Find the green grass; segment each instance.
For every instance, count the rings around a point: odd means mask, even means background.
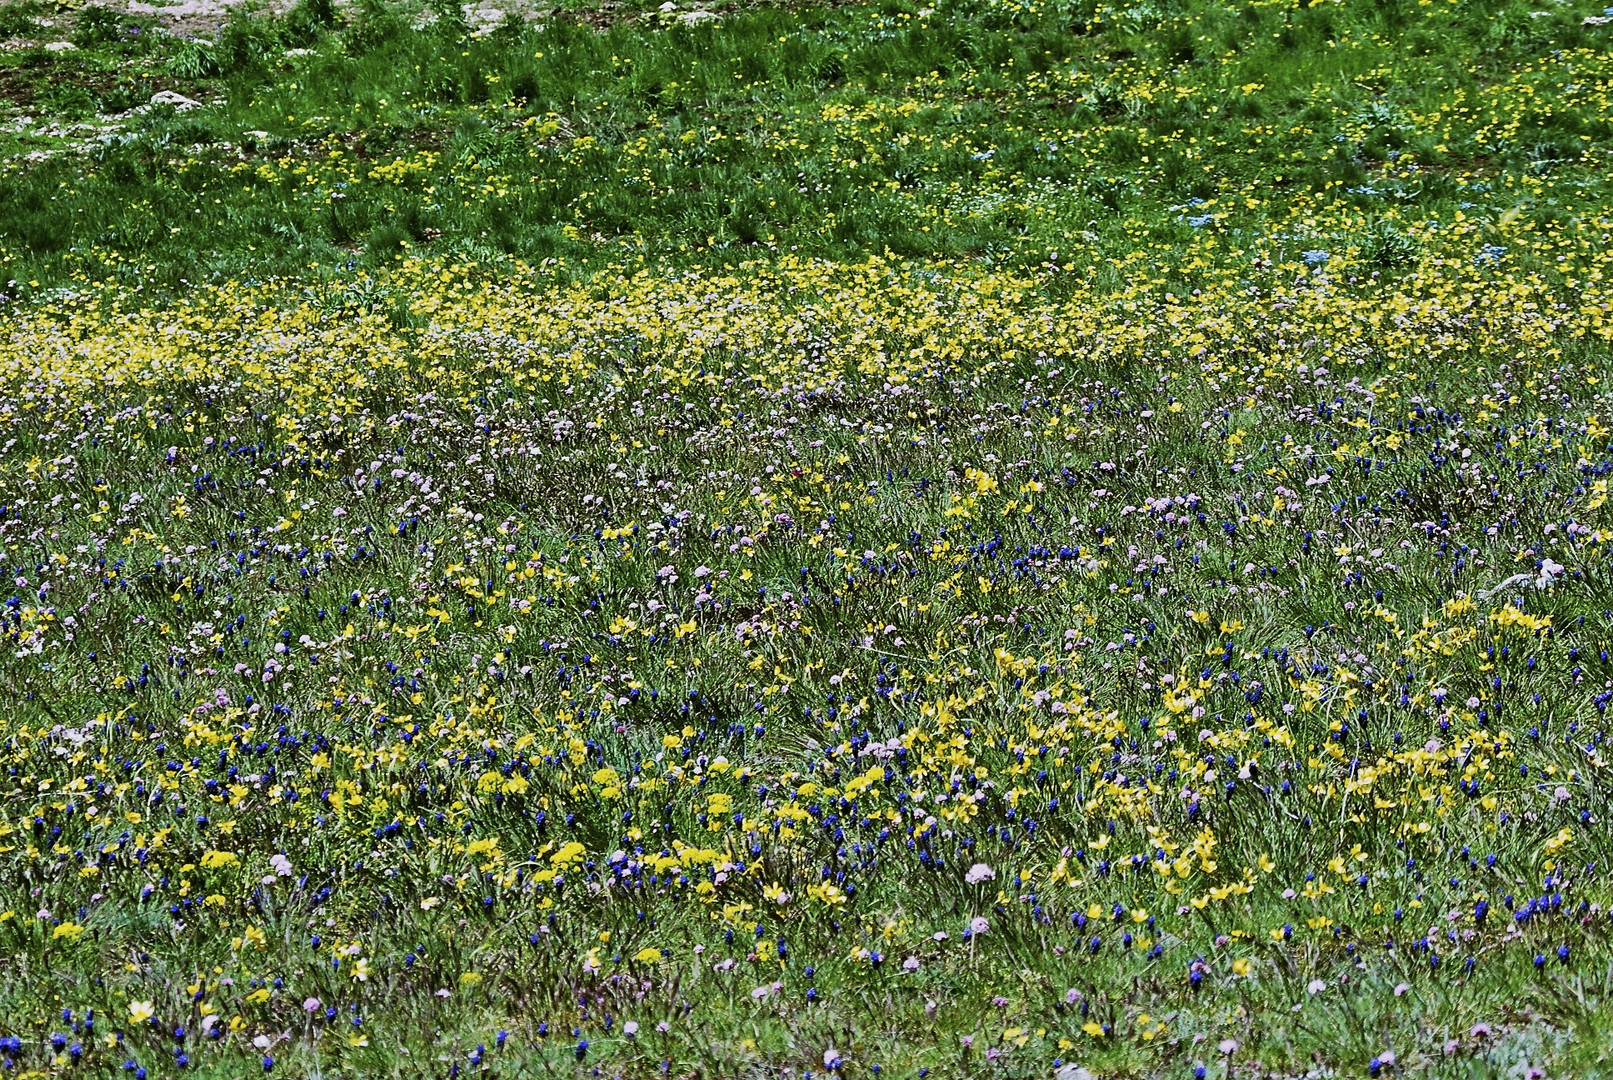
[[[846,259],[866,252],[1035,266],[1055,252],[1130,244],[1140,227],[1168,258],[1192,231],[1172,207],[1213,198],[1251,232],[1269,233],[1295,199],[1324,191],[1378,217],[1445,216],[1519,174],[1550,173],[1556,191],[1601,190],[1602,164],[1582,157],[1609,137],[1606,114],[1555,87],[1488,128],[1459,115],[1443,140],[1423,122],[1553,51],[1604,48],[1606,35],[1566,4],[1533,19],[1518,5],[1338,5],[1096,9],[1073,4],[1026,10],[950,1],[919,17],[915,5],[735,9],[714,26],[664,25],[657,14],[617,10],[602,30],[570,14],[469,38],[450,18],[419,32],[379,4],[343,13],[307,4],[279,20],[233,18],[210,43],[169,38],[103,17],[77,31],[80,53],[8,53],[0,72],[24,109],[68,121],[127,111],[161,88],[227,104],[181,113],[152,110],[64,154],[61,140],[14,134],[13,160],[0,182],[6,276],[44,289],[76,278],[136,274],[148,288],[298,272],[310,263],[383,262],[401,247],[480,260],[595,262],[627,252],[714,264],[764,250],[797,250]],[[376,164],[435,155],[398,182],[371,178]],[[1414,154],[1418,175],[1398,176],[1389,161]],[[25,149],[55,156],[22,166]]]
[[[0,39],[78,44],[0,52],[0,766],[0,1059],[8,1075],[813,1077],[1136,1077],[1608,1075],[1613,994],[1605,745],[1613,682],[1609,507],[1613,56],[1599,10],[1569,3],[1070,4],[942,2],[730,7],[694,26],[651,4],[563,7],[482,31],[457,9],[306,3],[281,16],[244,12],[197,40],[97,8],[0,7]],[[164,89],[200,104],[147,106]]]

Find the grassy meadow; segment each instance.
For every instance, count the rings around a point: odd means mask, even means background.
[[[1559,0],[973,0],[426,7],[375,0],[227,10],[3,0],[0,31],[0,1076],[933,1079],[1613,1076],[1613,771],[1602,754],[1613,696],[1613,8]]]

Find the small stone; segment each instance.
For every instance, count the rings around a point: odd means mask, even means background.
[[[169,89],[155,93],[150,100],[151,105],[170,105],[177,111],[184,111],[202,107],[201,103]]]

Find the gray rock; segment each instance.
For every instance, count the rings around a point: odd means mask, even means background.
[[[154,94],[150,100],[151,105],[170,105],[177,111],[184,111],[202,107],[201,103],[169,89]]]

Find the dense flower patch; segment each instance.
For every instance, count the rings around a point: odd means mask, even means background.
[[[1585,231],[1507,236],[1495,263],[1458,226],[1416,272],[1383,284],[1351,271],[1347,254],[1272,263],[1251,252],[1217,257],[1191,293],[1143,277],[1123,295],[904,263],[750,265],[721,276],[654,268],[566,283],[536,272],[517,282],[429,262],[299,295],[278,286],[201,290],[179,307],[133,308],[116,288],[14,319],[0,348],[6,383],[6,825],[8,947],[32,964],[96,978],[14,988],[19,1001],[63,1011],[7,1051],[20,1065],[240,1063],[243,1052],[374,1067],[397,1052],[400,1014],[461,1026],[470,1068],[519,1049],[639,1073],[742,1058],[799,1061],[831,1044],[843,1067],[982,1069],[984,1060],[1087,1060],[1128,1042],[1168,1059],[1210,1060],[1255,1035],[1224,1009],[1252,985],[1297,1005],[1365,983],[1382,998],[1547,978],[1604,949],[1603,726],[1608,687],[1605,296],[1589,288],[1555,295],[1507,271],[1506,259],[1540,244],[1597,281],[1607,257]],[[1405,1015],[1381,1019],[1402,1055],[1485,1048]],[[884,1046],[872,1033],[888,1021],[945,1035]],[[1500,1019],[1479,989],[1447,1024]],[[748,1037],[701,1019],[714,1008],[751,1018]]]
[[[0,167],[0,364],[0,1067],[19,1075],[949,1076],[1592,1075],[1604,1067],[1610,948],[1607,715],[1613,696],[1608,85],[1605,15],[1497,10],[1481,57],[1452,5],[1099,6],[991,1],[639,18],[622,26],[463,27],[395,25],[381,6],[234,23],[215,45],[112,34],[128,65],[184,62],[232,97]]]

